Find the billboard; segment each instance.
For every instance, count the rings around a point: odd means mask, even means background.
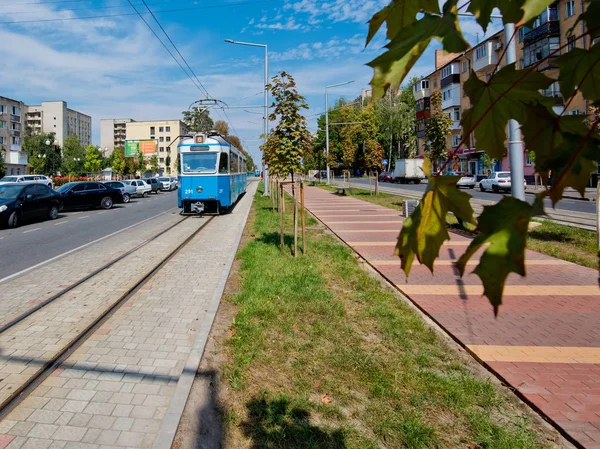
[[[152,155],[157,153],[157,144],[156,140],[129,140],[125,142],[125,156],[130,157],[138,155],[140,152],[145,155]]]

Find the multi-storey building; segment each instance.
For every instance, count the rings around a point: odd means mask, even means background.
[[[434,91],[442,91],[442,108],[453,120],[452,132],[447,145],[450,152],[456,150],[457,158],[449,169],[484,176],[487,170],[481,159],[483,150],[478,147],[472,134],[467,142],[458,147],[462,140],[460,121],[463,111],[471,107],[470,101],[464,90],[464,84],[473,71],[481,80],[489,80],[493,73],[506,65],[506,57],[501,58],[504,53],[504,32],[500,31],[461,54],[445,54],[440,50],[436,51],[435,70],[415,84],[414,93],[417,104],[417,137],[419,154],[423,156],[426,143],[425,127],[430,115],[430,98]],[[568,32],[575,24],[584,6],[584,2],[571,0],[560,0],[547,7],[534,22],[532,28],[523,27],[518,30],[516,50],[517,56],[517,69],[524,69],[544,60],[536,69],[552,79],[558,79],[558,68],[555,63],[555,58],[575,48],[583,48],[589,44],[589,38],[575,38],[584,32],[583,23],[571,36]],[[554,111],[561,114],[566,106],[557,82],[540,93],[555,99]],[[568,106],[567,114],[588,114],[588,105],[579,92]],[[525,176],[532,180],[534,168],[525,148],[523,156],[525,168]],[[507,156],[504,160],[496,162],[495,170],[510,170],[509,160]],[[543,60],[554,53],[554,57]]]
[[[180,120],[164,120],[160,121],[132,121],[126,123],[126,140],[157,140],[157,153],[159,164],[159,173],[164,174],[168,174],[166,162],[168,157],[170,157],[170,169],[171,173],[177,173],[177,168],[175,165],[175,160],[177,152],[177,138],[188,133],[187,126]]]
[[[24,117],[25,106],[23,102],[3,97],[0,97],[0,155],[3,159],[7,175],[25,174],[27,166],[27,154],[22,151],[22,141]]]
[[[86,147],[91,144],[92,124],[90,116],[74,110],[67,107],[66,101],[52,101],[48,102],[42,102],[41,105],[26,106],[26,126],[32,134],[43,132],[47,133],[51,132],[55,133],[55,139],[60,147],[63,147],[65,139],[70,136],[76,135],[83,146]]]
[[[100,146],[106,155],[110,155],[116,147],[124,147],[126,138],[126,124],[135,121],[130,118],[124,118],[122,119],[101,119],[101,127]]]

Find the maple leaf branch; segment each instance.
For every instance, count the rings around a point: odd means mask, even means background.
[[[453,158],[458,152],[461,145],[463,145],[470,136],[483,120],[496,105],[503,98],[532,72],[537,70],[538,67],[545,62],[556,55],[561,50],[570,44],[567,42],[533,65],[528,69],[524,71],[524,75],[517,80],[507,89],[486,109],[482,115],[460,141],[455,150],[452,151],[446,161],[438,171],[436,176],[440,176]],[[576,40],[590,34],[600,30],[600,26],[587,31],[576,37]],[[489,84],[493,77],[492,75],[486,84]]]
[[[569,106],[574,99],[577,94],[580,90],[583,83],[587,77],[589,75],[590,75],[596,65],[600,62],[600,58],[598,58],[588,69],[576,87],[576,88],[572,95],[569,99],[565,105],[563,110],[560,115],[562,117],[567,110]]]

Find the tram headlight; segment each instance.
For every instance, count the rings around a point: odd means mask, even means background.
[[[203,189],[202,188],[201,186],[197,186],[196,191],[198,192],[196,193],[201,193]]]

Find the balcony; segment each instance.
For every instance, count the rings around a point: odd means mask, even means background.
[[[447,91],[446,95],[443,96],[447,97],[442,99],[442,109],[445,111],[450,108],[459,107],[461,106],[460,85],[454,85],[451,90]]]
[[[417,101],[425,98],[429,98],[430,96],[430,89],[428,88],[423,88],[419,89],[415,89],[414,92],[414,97]]]
[[[10,131],[10,135],[13,136],[20,137],[21,135],[21,134],[20,130],[16,130],[12,129]]]
[[[539,26],[525,34],[523,42],[524,46],[529,45],[538,40],[545,37],[554,36],[560,36],[560,28],[559,21],[549,21]]]
[[[460,130],[462,129],[461,125],[460,120],[454,120],[453,123],[452,130]]]
[[[21,123],[21,117],[19,115],[15,115],[11,114],[10,117],[11,122]]]
[[[6,159],[6,163],[16,165],[27,165],[28,161],[27,157],[27,153],[20,151],[8,151],[7,154]]]
[[[417,111],[416,114],[416,120],[429,119],[430,117],[431,112],[430,109],[425,109],[427,110]]]

